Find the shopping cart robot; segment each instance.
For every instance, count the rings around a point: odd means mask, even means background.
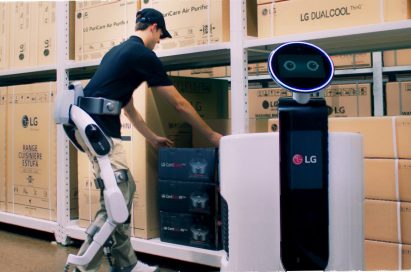
[[[293,270],[363,270],[363,174],[362,137],[357,133],[328,133],[328,111],[324,98],[312,98],[311,93],[324,89],[332,79],[334,72],[333,64],[330,58],[320,47],[304,42],[293,42],[281,45],[271,52],[268,61],[268,69],[272,78],[281,86],[293,92],[293,98],[279,98],[279,132],[271,133],[254,133],[224,136],[220,143],[220,183],[222,199],[223,239],[224,254],[221,265],[221,271],[270,271]]]
[[[96,157],[101,170],[100,177],[98,180],[100,188],[104,188],[103,191],[105,204],[107,211],[107,220],[100,229],[87,230],[87,233],[94,238],[87,250],[80,256],[69,254],[65,269],[67,272],[70,265],[77,266],[86,266],[103,246],[105,254],[109,254],[110,244],[110,238],[117,225],[123,223],[128,219],[129,215],[125,200],[117,184],[122,177],[118,173],[113,171],[108,156],[113,146],[112,139],[104,134],[102,130],[90,116],[89,114],[119,115],[121,111],[121,106],[120,102],[101,98],[84,97],[83,90],[80,82],[73,82],[67,90],[60,90],[57,94],[54,115],[55,123],[61,124],[66,134],[69,139],[77,149],[83,152],[87,151]]]

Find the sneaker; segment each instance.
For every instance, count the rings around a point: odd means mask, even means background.
[[[140,261],[138,261],[134,268],[130,271],[133,272],[160,272],[160,270],[158,266],[149,266],[149,265],[144,263]]]

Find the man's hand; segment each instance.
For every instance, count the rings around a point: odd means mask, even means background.
[[[222,136],[221,134],[217,132],[214,132],[210,135],[209,140],[215,147],[219,147],[220,141],[220,140]]]
[[[157,150],[162,147],[172,147],[174,146],[174,142],[169,139],[165,137],[157,136],[156,134],[156,136],[149,140],[150,144],[154,147],[153,148]]]

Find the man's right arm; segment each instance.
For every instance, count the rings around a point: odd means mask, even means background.
[[[162,96],[166,101],[172,105],[185,121],[189,123],[193,128],[198,130],[201,134],[209,140],[214,146],[218,147],[220,139],[222,135],[216,132],[209,127],[206,123],[199,115],[192,106],[178,91],[173,85],[168,86],[161,86],[153,87],[153,90]]]

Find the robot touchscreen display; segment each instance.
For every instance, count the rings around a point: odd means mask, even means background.
[[[322,189],[323,185],[322,156],[321,152],[322,140],[322,132],[314,130],[299,131],[290,131],[290,142],[292,143],[290,146],[291,156],[289,165],[291,169],[290,174],[291,181],[290,188],[291,190],[310,189]]]

